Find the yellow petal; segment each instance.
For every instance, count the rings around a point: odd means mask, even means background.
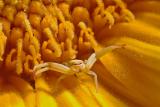
[[[63,81],[61,81],[58,85],[56,90],[55,88],[56,82],[58,78],[56,78],[55,74],[51,73],[49,73],[49,74],[43,77],[43,81],[47,82],[46,83],[46,86],[50,86],[47,88],[47,87],[45,88],[49,90],[50,89],[51,94],[52,92],[52,97],[56,98],[56,100],[58,103],[58,105],[63,107],[63,106],[67,107],[71,107],[76,105],[76,107],[82,107],[82,106],[74,95],[64,87],[62,85]],[[71,82],[69,81],[65,79],[65,81]],[[76,83],[73,81],[72,79],[73,83]]]
[[[80,81],[83,82],[73,90],[71,91],[74,92],[75,96],[83,102],[80,103],[85,104],[89,104],[84,106],[94,107],[92,106],[109,107],[114,107],[118,105],[120,106],[118,107],[123,107],[127,106],[126,104],[118,99],[117,98],[117,97],[113,95],[107,90],[106,91],[99,80],[99,85],[97,91],[96,90],[95,83],[93,82],[93,78],[89,76],[85,76],[85,75],[81,78],[84,78]],[[99,71],[95,65],[95,69],[93,70],[97,71],[95,70]],[[98,76],[98,81],[100,78],[98,74]],[[87,99],[88,102],[84,103]]]
[[[35,98],[37,107],[49,107],[47,106],[52,107],[57,107],[57,103],[53,96],[52,97],[52,92],[49,86],[46,82],[44,78],[44,76],[37,78],[35,82],[36,91],[35,95],[36,93],[36,100]]]
[[[69,91],[68,90],[64,90],[62,93],[58,94],[56,98],[58,101],[60,106],[71,107],[75,107],[73,106],[79,107],[83,107],[79,102],[77,98]]]
[[[158,1],[153,1],[155,0],[151,1],[153,0],[149,1],[143,0],[145,1],[141,1],[133,2],[132,4],[128,6],[130,10],[131,8],[131,11],[136,12],[141,12],[139,11],[143,12],[141,11],[145,12],[143,11],[149,12],[160,13],[160,1],[156,0]]]
[[[152,26],[154,26],[158,28],[160,28],[160,23],[157,22],[160,22],[160,14],[153,13],[147,12],[138,12],[134,14],[136,17],[136,19],[148,24]]]
[[[0,101],[0,105],[4,107],[25,107],[24,103],[22,99],[19,94],[9,87],[9,90],[4,92],[3,91],[3,95],[1,92]]]
[[[90,76],[82,75],[81,76],[83,77],[77,78],[73,77],[75,76],[70,76],[66,78],[64,79],[66,80],[62,80],[60,84],[58,84],[58,91],[55,96],[60,105],[60,106],[71,107],[76,105],[78,107],[84,107],[82,106],[89,107],[114,107],[117,105],[119,105],[121,107],[125,107],[125,104],[118,99],[114,96],[108,92],[100,85],[98,92],[98,94],[96,91],[93,80],[92,79]],[[47,75],[47,83],[51,85],[49,86],[53,89],[55,88],[54,85],[56,83],[52,82],[55,81],[55,75],[50,73],[51,74]],[[78,81],[79,80],[81,81]]]
[[[139,62],[139,63],[143,64],[148,67],[152,68],[154,70],[160,71],[159,64],[160,66],[160,46],[152,45],[141,41],[135,40],[137,39],[126,38],[122,38],[117,42],[119,43],[126,44],[125,50],[122,53],[124,52],[124,55],[128,56],[129,58]]]
[[[95,91],[94,83],[90,81],[86,83],[85,83],[82,89],[80,90],[85,92],[88,93],[91,97],[92,95],[92,97],[95,101],[96,102],[98,103],[100,107],[116,107],[118,105],[120,107],[125,107],[128,105],[118,99],[117,97],[112,94],[102,86],[101,82],[99,82],[99,86],[97,91]],[[98,71],[97,67],[95,66],[94,70],[97,70]]]
[[[159,67],[160,63],[160,56],[159,58],[160,51],[160,47],[142,42],[139,41],[134,39],[128,38],[123,38],[118,41],[118,43],[126,44],[126,48],[123,50],[124,49],[120,49],[113,53],[108,54],[101,58],[100,60],[104,65],[107,70],[122,84],[123,84],[125,90],[127,94],[124,94],[120,87],[118,90],[120,93],[122,92],[124,96],[134,101],[140,105],[147,106],[153,106],[160,105],[159,101],[160,97],[159,93],[160,85],[158,81],[160,81],[159,76],[159,72],[157,71],[160,71]],[[105,75],[105,74],[106,73],[102,74]]]
[[[12,76],[11,75],[8,79],[9,82],[19,91],[22,96],[24,100],[25,104],[26,107],[35,107],[35,95],[34,90],[30,84],[22,79],[18,77]]]
[[[118,99],[115,95],[114,97],[110,92],[109,94],[109,90],[108,92],[104,87],[99,87],[99,92],[98,93],[94,92],[93,93],[94,96],[97,101],[100,105],[102,107],[116,107],[118,105],[120,107],[127,107],[127,104],[126,104]]]
[[[126,23],[121,23],[116,25],[111,28],[113,29],[109,29],[107,28],[103,29],[99,35],[98,34],[99,41],[103,41],[104,44],[109,43],[109,40],[112,39],[116,39],[116,40],[120,38],[121,37],[126,37],[124,36],[135,38],[139,40],[145,41],[152,44],[160,45],[160,35],[159,37],[160,33],[160,32],[159,28],[155,27],[156,26],[151,26],[148,24],[141,21],[132,21],[134,22]]]
[[[23,100],[20,94],[15,88],[8,84],[6,84],[6,80],[2,79],[2,77],[0,77],[0,106],[5,107],[25,107],[24,101]]]
[[[160,89],[159,67],[160,63],[160,22],[160,3],[158,0],[123,0],[129,2],[125,5],[121,0],[113,0],[113,5],[111,0],[104,0],[105,6],[107,8],[115,5],[116,11],[107,13],[108,16],[111,22],[111,26],[105,28],[98,34],[94,31],[96,40],[105,45],[105,46],[111,44],[126,44],[125,49],[118,49],[113,52],[107,54],[96,63],[93,69],[98,76],[99,84],[98,94],[95,87],[92,77],[85,75],[80,75],[80,77],[70,76],[58,84],[58,89],[56,93],[54,92],[56,83],[57,76],[55,72],[49,73],[44,73],[39,77],[36,78],[35,83],[35,90],[30,84],[19,77],[24,77],[20,75],[18,77],[12,76],[8,73],[8,77],[0,78],[0,106],[7,107],[11,106],[14,107],[58,107],[56,106],[65,107],[84,107],[111,107],[140,106],[149,107],[160,106],[160,94],[158,94]],[[19,50],[24,50],[27,55],[30,48],[32,56],[35,57],[40,50],[42,50],[42,60],[47,60],[45,56],[52,56],[48,59],[54,59],[56,62],[62,58],[62,51],[66,49],[63,42],[60,46],[57,36],[52,37],[52,33],[55,33],[59,35],[62,29],[58,29],[59,22],[57,20],[65,23],[66,20],[59,8],[55,5],[59,5],[62,3],[58,3],[54,5],[50,4],[51,0],[45,0],[44,6],[41,1],[35,1],[31,0],[31,4],[28,4],[30,0],[25,0],[24,2],[20,3],[15,0],[13,4],[11,0],[5,1],[5,5],[2,0],[0,2],[0,8],[2,8],[3,13],[1,17],[11,19],[8,23],[13,24],[12,28],[17,27],[23,27],[22,30],[28,34],[28,42],[31,35],[31,41],[27,46],[24,39],[24,49]],[[90,26],[92,26],[93,16],[92,13],[96,7],[95,1],[91,0],[65,0],[73,8],[70,10],[76,10],[74,16],[75,16],[71,22],[74,22],[78,18],[81,20],[88,21]],[[47,38],[38,38],[34,41],[36,37],[33,32],[37,27],[31,26],[35,23],[27,19],[33,14],[37,14],[40,19],[44,19],[43,17],[51,15],[53,13],[56,20],[56,28],[54,25],[55,23],[49,24],[46,20],[42,23],[42,29],[38,27],[39,32],[42,34],[44,30],[43,24],[47,25],[48,29],[50,24],[52,31],[49,36],[49,44],[45,42]],[[77,36],[73,41],[74,47],[70,41],[66,43],[70,43],[68,47],[77,51],[69,52],[69,54],[79,51],[78,56],[83,56],[80,51],[84,51],[84,48],[79,50],[78,42],[80,36]],[[87,41],[84,47],[89,46],[89,42],[91,42],[92,47],[96,51],[102,48],[101,45],[97,46],[96,41],[91,40],[94,38],[87,36],[91,41]],[[4,59],[10,50],[10,41],[7,41],[7,48],[5,51],[2,46],[1,57],[4,53]],[[83,14],[84,17],[76,17],[79,13],[77,6],[85,7],[88,7],[81,13],[85,13],[88,15]],[[20,13],[18,17],[14,21],[14,16],[19,9],[24,11]],[[7,36],[9,37],[10,28],[9,24],[7,31],[3,29]],[[6,16],[5,10],[11,11],[11,17]],[[118,21],[128,20],[131,18],[135,21],[130,22],[120,22]],[[80,29],[75,28],[75,36],[78,35]],[[17,68],[17,72],[22,73],[23,67]],[[48,8],[54,8],[50,10],[56,11],[57,15],[53,12],[49,13]],[[9,10],[6,8],[10,5],[16,8]],[[14,63],[10,64],[15,68],[16,62],[13,57]],[[66,56],[66,57],[62,59],[67,59],[67,54],[63,52]],[[24,64],[22,60],[18,65]],[[125,6],[132,10],[130,11],[125,8]],[[114,17],[117,18],[114,25]],[[99,24],[103,20],[98,20]],[[94,32],[88,33],[90,36]],[[57,41],[58,45],[53,42]],[[34,45],[36,49],[34,52]],[[101,3],[103,0],[99,0]],[[133,4],[129,4],[130,1]],[[134,12],[134,16],[131,12]],[[94,30],[97,30],[97,26]],[[135,20],[134,19],[135,14]]]
[[[37,91],[36,94],[36,103],[37,107],[49,107],[47,106],[52,107],[57,107],[57,105],[54,99],[51,95],[44,91]]]

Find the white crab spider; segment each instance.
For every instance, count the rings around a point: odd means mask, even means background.
[[[34,66],[33,71],[34,71],[34,75],[36,76],[40,74],[49,70],[51,71],[55,71],[63,74],[65,75],[60,76],[57,81],[56,85],[63,79],[68,76],[71,75],[76,75],[81,72],[85,73],[89,75],[92,75],[94,78],[95,85],[96,87],[96,91],[98,88],[98,82],[96,73],[90,70],[96,61],[101,57],[106,54],[106,53],[118,48],[122,48],[124,46],[122,45],[113,45],[115,46],[111,46],[104,48],[100,51],[96,53],[91,54],[91,56],[86,60],[85,61],[77,59],[71,60],[68,62],[64,64],[62,64],[54,62],[47,62]]]

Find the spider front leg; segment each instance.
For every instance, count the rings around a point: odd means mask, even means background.
[[[109,46],[104,48],[99,51],[92,54],[91,55],[86,62],[86,65],[90,70],[96,61],[107,53],[108,53],[116,49],[120,48],[124,48],[125,45],[124,44],[122,45],[115,45]]]
[[[91,71],[90,71],[88,72],[87,73],[87,74],[93,76],[94,78],[95,85],[96,89],[96,92],[98,92],[98,83],[97,74],[95,72]]]
[[[122,48],[126,45],[114,45],[112,46],[111,46],[104,48],[101,50],[95,53],[91,54],[91,55],[85,63],[86,63],[86,67],[90,70],[94,64],[99,58],[103,56],[107,53],[112,51],[118,48]],[[97,74],[96,73],[92,71],[88,71],[87,74],[92,75],[94,78],[95,85],[96,87],[96,92],[98,88],[98,86]]]
[[[34,76],[36,76],[43,73],[44,72],[51,70],[51,68],[49,67],[46,67],[42,68],[38,70],[35,72],[34,71]]]

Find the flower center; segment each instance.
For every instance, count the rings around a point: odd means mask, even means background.
[[[96,0],[96,4],[92,2],[90,7],[84,7],[87,6],[83,3],[77,2],[73,3],[67,2],[56,2],[53,0],[53,2],[46,0],[29,0],[21,1],[13,0],[9,2],[7,1],[0,1],[0,12],[1,15],[0,20],[0,54],[1,68],[10,75],[12,73],[20,76],[22,75],[32,75],[33,67],[39,64],[45,63],[47,61],[59,63],[63,63],[66,61],[74,60],[80,55],[84,54],[88,52],[92,52],[94,48],[98,47],[98,43],[95,38],[95,37],[103,28],[107,27],[111,29],[116,23],[133,21],[134,15],[128,10],[126,4],[120,0],[114,0],[108,3],[105,3],[101,0]],[[83,68],[85,66],[82,64],[78,64],[77,67]]]

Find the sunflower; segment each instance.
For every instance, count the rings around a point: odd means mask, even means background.
[[[159,78],[160,64],[160,0],[0,0],[0,106],[5,107],[84,107],[134,107],[160,107],[160,96],[159,92],[160,88]]]

